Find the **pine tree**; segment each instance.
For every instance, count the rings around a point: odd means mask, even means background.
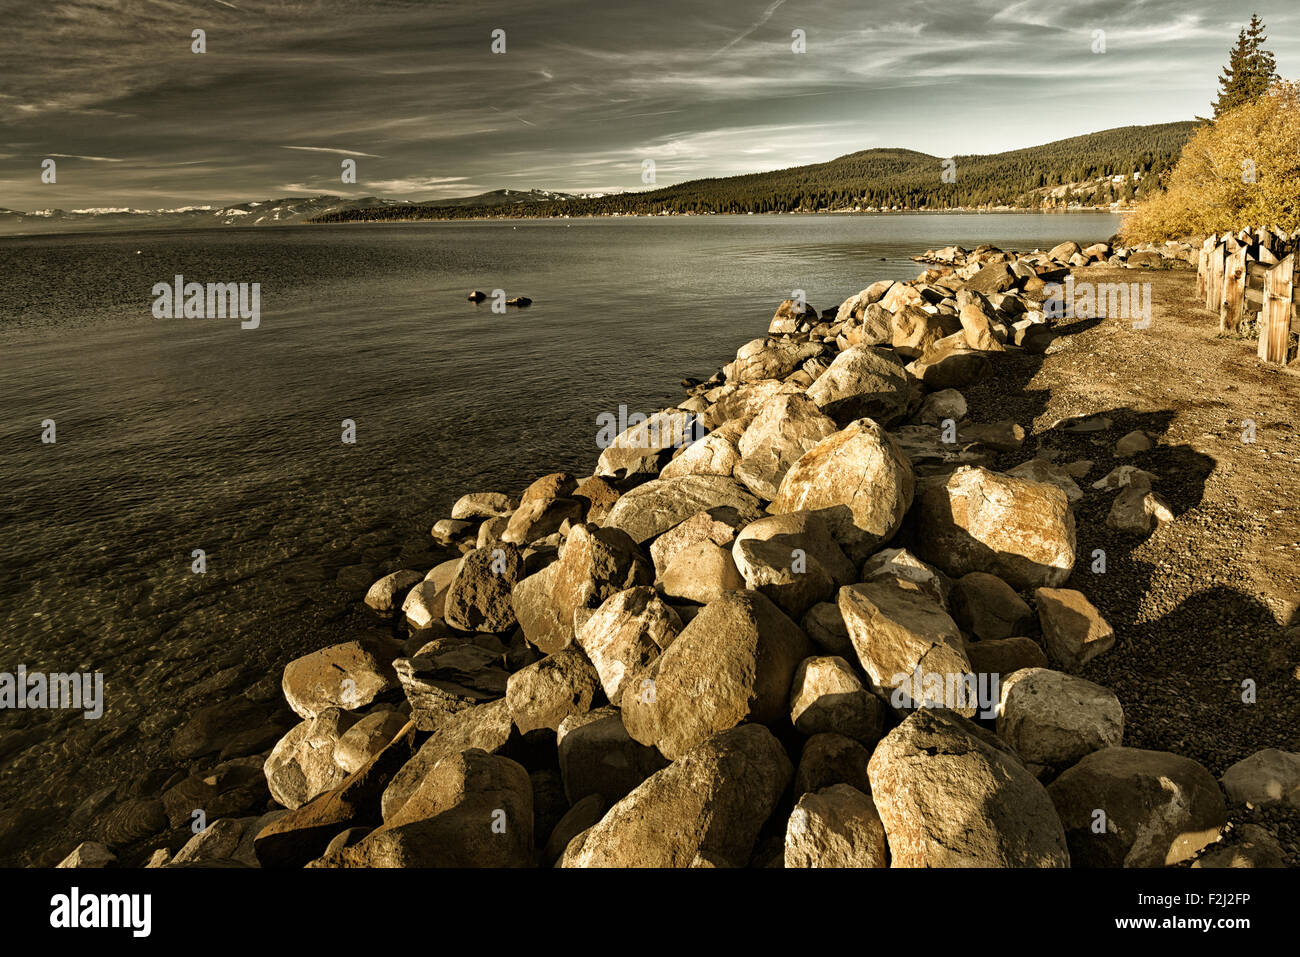
[[[1275,57],[1262,46],[1267,41],[1264,22],[1253,13],[1250,23],[1240,31],[1236,45],[1230,51],[1228,64],[1219,78],[1221,92],[1214,106],[1214,118],[1219,118],[1222,114],[1251,101],[1264,94],[1277,79]]]

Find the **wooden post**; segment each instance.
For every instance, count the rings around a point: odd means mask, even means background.
[[[1257,354],[1260,359],[1267,362],[1283,363],[1287,362],[1292,309],[1293,275],[1296,254],[1292,253],[1268,271],[1265,282],[1264,301],[1260,316],[1260,332]]]
[[[1198,262],[1196,296],[1199,301],[1205,301],[1207,293],[1208,267],[1210,254],[1215,244],[1215,237],[1210,236],[1202,244],[1199,255]]]
[[[1205,308],[1218,313],[1221,303],[1226,254],[1226,244],[1218,244],[1211,253],[1205,303]]]
[[[1224,278],[1224,287],[1219,314],[1220,318],[1220,331],[1236,333],[1241,322],[1246,290],[1246,261],[1248,246],[1238,244],[1238,248],[1227,257]]]

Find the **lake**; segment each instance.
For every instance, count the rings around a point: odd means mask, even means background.
[[[558,469],[589,474],[599,456],[597,415],[620,407],[647,412],[680,400],[683,376],[708,377],[747,340],[763,335],[777,303],[801,288],[816,309],[828,309],[879,278],[912,278],[923,268],[908,257],[952,243],[1025,250],[1106,239],[1120,227],[1116,214],[1010,214],[701,217],[351,225],[0,238],[0,417],[4,534],[0,542],[1,671],[100,672],[105,682],[104,717],[94,721],[68,711],[0,711],[0,860],[30,859],[24,848],[67,850],[89,833],[63,820],[91,796],[145,796],[184,763],[166,756],[168,739],[192,711],[257,685],[270,713],[284,662],[366,627],[357,598],[334,582],[341,567],[364,564],[375,574],[436,563],[428,529],[462,493],[479,490],[519,491],[535,477]],[[155,319],[152,287],[179,274],[188,281],[260,283],[260,326],[245,330],[238,319]],[[472,288],[532,297],[532,307],[500,315],[465,300]],[[344,419],[355,422],[355,444],[342,442]],[[193,571],[194,550],[203,550],[206,573]],[[55,442],[41,441],[52,419]]]

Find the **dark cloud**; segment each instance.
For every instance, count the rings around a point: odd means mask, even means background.
[[[0,13],[0,207],[176,206],[318,192],[426,199],[504,187],[601,191],[641,188],[641,161],[654,158],[659,183],[808,163],[873,146],[904,146],[942,155],[1003,150],[1113,126],[1170,121],[1207,113],[1228,48],[1253,8],[1265,18],[1283,75],[1300,73],[1300,12],[1292,0],[1194,5],[1178,0],[865,2],[854,0],[627,0],[620,2],[485,0],[473,3],[226,0],[97,0],[17,5]],[[40,184],[40,161],[58,156],[58,184]],[[357,161],[358,186],[338,181],[343,158]],[[192,30],[205,29],[208,53],[190,52]],[[506,30],[506,54],[490,53],[492,30]],[[790,50],[795,29],[806,33],[807,53]],[[1105,30],[1106,53],[1092,53],[1095,30]]]

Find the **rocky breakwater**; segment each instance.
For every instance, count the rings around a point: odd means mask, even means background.
[[[990,245],[981,245],[969,251],[957,245],[931,250],[912,258],[917,262],[958,267],[975,265],[980,266],[998,262],[1023,262],[1040,275],[1052,269],[1076,268],[1099,264],[1131,268],[1196,268],[1200,247],[1186,242],[1168,241],[1162,244],[1144,243],[1130,246],[1109,242],[1096,243],[1083,247],[1073,242],[1064,242],[1047,251],[1035,250],[1029,253],[1007,253]]]
[[[1043,307],[1044,285],[1063,268],[1057,255],[1046,261],[1000,255],[928,270],[912,282],[878,281],[824,314],[804,302],[784,301],[766,329],[709,381],[691,384],[683,401],[603,439],[593,475],[544,474],[517,495],[476,490],[462,496],[432,534],[461,555],[436,567],[399,570],[375,582],[364,599],[387,631],[323,648],[287,665],[282,694],[300,720],[260,760],[274,809],[210,820],[175,856],[160,848],[153,863],[306,866],[1034,867],[1273,863],[1268,834],[1224,851],[1225,792],[1202,765],[1179,755],[1125,747],[1123,702],[1078,672],[1113,649],[1115,633],[1078,585],[1074,506],[1087,465],[1016,459],[1026,434],[1016,422],[971,422],[962,393],[1013,351],[1043,352],[1058,333]],[[1297,803],[1300,756],[1271,750],[1224,776],[1233,797]],[[1131,491],[1118,519],[1134,525],[1164,519],[1149,473],[1127,467],[1106,480]],[[171,801],[181,821],[199,799],[214,807],[223,783],[211,774]],[[84,843],[68,858],[69,867],[109,863],[112,848]]]

